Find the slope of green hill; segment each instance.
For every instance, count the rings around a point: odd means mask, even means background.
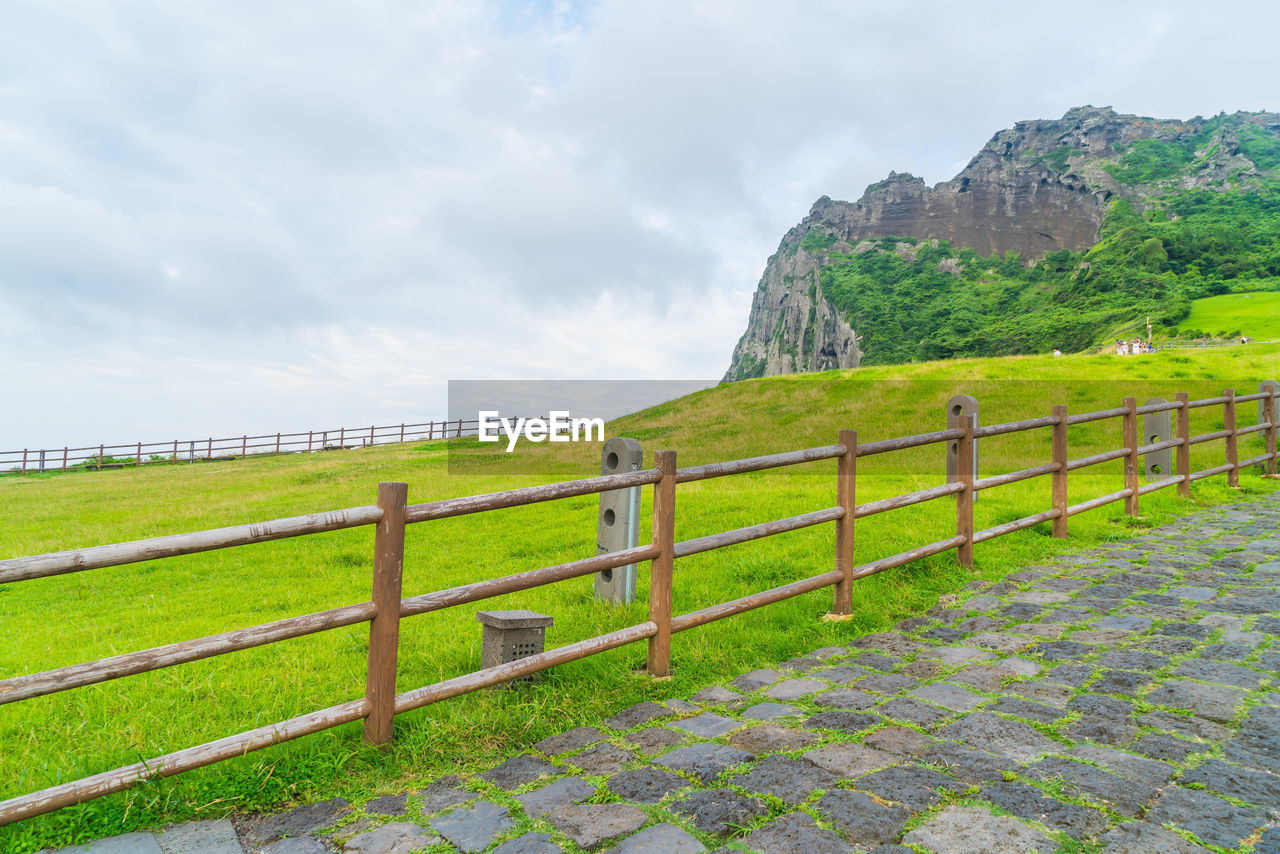
[[[1194,300],[1190,312],[1177,331],[1178,337],[1213,337],[1231,340],[1245,335],[1260,341],[1280,339],[1280,291],[1226,294]]]
[[[554,669],[538,686],[474,693],[399,717],[394,749],[383,755],[360,747],[359,726],[350,725],[0,830],[0,851],[30,850],[162,823],[339,794],[356,801],[481,764],[641,698],[687,696],[727,676],[825,644],[839,645],[922,610],[973,578],[945,554],[857,582],[852,622],[823,623],[831,593],[820,591],[675,636],[672,681],[656,684],[643,674],[643,643]],[[1179,389],[1209,397],[1231,383],[1243,394],[1265,377],[1280,377],[1280,345],[1131,357],[1094,356],[973,359],[738,383],[701,392],[613,422],[610,434],[638,436],[648,450],[675,449],[682,465],[830,444],[841,427],[855,427],[864,441],[942,428],[947,397],[965,391],[981,398],[983,424],[1045,414],[1059,401],[1078,412]],[[514,462],[465,440],[455,445],[478,474],[449,473],[449,445],[442,442],[211,464],[0,478],[0,557],[40,553],[373,503],[378,480],[407,480],[412,503],[545,482],[544,471],[598,472],[595,446],[538,445]],[[351,530],[6,585],[0,592],[0,679],[367,600],[373,532]],[[363,692],[367,629],[360,625],[0,708],[0,799],[353,699]],[[405,596],[594,554],[596,498],[589,497],[410,526],[405,561]],[[530,608],[556,617],[547,642],[554,647],[645,620],[648,568],[642,565],[637,603],[616,608],[593,600],[587,578],[404,621],[398,690],[466,673],[480,665],[478,609]],[[679,560],[675,571],[676,611],[686,612],[825,571],[832,563],[832,530],[822,526]],[[677,538],[686,539],[833,505],[834,463],[680,485],[677,491]],[[1119,539],[1189,508],[1170,489],[1144,498],[1142,519],[1125,519],[1118,504],[1071,519],[1071,540],[1053,541],[1042,527],[979,545],[974,575],[988,579],[1091,543]],[[953,503],[943,500],[859,521],[855,559],[860,563],[949,536],[954,529]],[[942,483],[942,448],[936,446],[860,460],[858,494],[862,502]],[[1046,509],[1050,485],[1043,478],[983,493],[976,508],[980,528]],[[1048,432],[982,440],[983,473],[1015,470],[1047,459]],[[1114,421],[1071,428],[1072,456],[1119,446],[1119,423]],[[1119,463],[1071,476],[1073,502],[1120,488]],[[1218,478],[1194,484],[1193,503],[1217,502],[1236,495]],[[1210,467],[1220,458],[1220,442],[1195,447],[1193,467]],[[1195,410],[1196,433],[1220,428],[1219,408]],[[1247,492],[1276,488],[1249,472],[1241,480]],[[1242,441],[1242,455],[1257,453],[1260,437]]]

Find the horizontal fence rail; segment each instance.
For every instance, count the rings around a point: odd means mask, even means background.
[[[1232,391],[1204,400],[1153,401],[1141,407],[1130,397],[1119,408],[1069,415],[1065,406],[1054,406],[1052,415],[978,427],[974,415],[948,411],[948,429],[860,444],[855,430],[841,430],[834,445],[678,469],[674,451],[659,451],[652,469],[410,505],[406,483],[381,483],[377,504],[258,523],[0,561],[0,584],[16,582],[355,527],[375,528],[371,600],[95,661],[0,680],[0,706],[364,622],[370,627],[364,697],[267,726],[0,802],[0,824],[10,823],[334,727],[363,720],[365,741],[378,746],[391,743],[393,716],[632,643],[647,642],[649,674],[663,677],[670,672],[672,635],[824,588],[833,589],[831,619],[849,619],[853,581],[951,550],[962,567],[972,566],[974,545],[1049,522],[1055,537],[1067,537],[1069,517],[1123,500],[1126,514],[1137,515],[1140,497],[1175,484],[1185,498],[1193,481],[1223,474],[1236,486],[1241,468],[1259,465],[1275,476],[1278,383],[1257,394],[1236,397]],[[399,693],[395,692],[400,620],[646,561],[650,567],[648,620],[510,662]],[[653,486],[651,543],[414,596],[402,596],[405,529],[411,524],[641,486]],[[835,459],[836,506],[681,541],[675,535],[677,484]],[[780,586],[682,614],[673,614],[675,560],[827,523],[835,524],[834,568]],[[875,560],[855,565],[855,521],[944,498],[954,499],[956,534]],[[945,443],[956,464],[943,484],[865,503],[856,502],[858,458]],[[1038,478],[1051,478],[1051,508],[975,532],[973,499],[978,492]],[[978,477],[975,461],[977,440],[1048,429],[1052,459],[1021,470]],[[1068,500],[1068,472],[1120,460],[1125,488],[1070,504]],[[1120,419],[1119,448],[1072,460],[1068,454],[1068,427]],[[1176,438],[1139,440],[1139,418],[1164,413],[1177,417]],[[1196,472],[1190,469],[1190,447],[1222,439],[1225,462]],[[1222,405],[1225,429],[1194,436],[1189,431],[1192,410]],[[1140,461],[1176,451],[1174,470],[1142,484]],[[1266,452],[1239,460],[1237,438],[1261,432]],[[1237,403],[1258,401],[1258,424],[1237,426]]]
[[[291,454],[354,449],[407,442],[470,437],[478,435],[479,419],[456,419],[389,425],[228,437],[104,444],[76,447],[43,448],[0,451],[0,475],[58,471],[116,469],[159,463],[190,463],[237,459],[249,456]]]

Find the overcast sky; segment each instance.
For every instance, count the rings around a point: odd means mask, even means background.
[[[768,256],[819,195],[852,199],[893,168],[936,182],[952,177],[994,132],[1018,120],[1055,117],[1085,102],[1163,118],[1280,107],[1279,13],[1272,2],[1215,7],[1198,2],[1034,4],[741,0],[550,3],[125,0],[6,1],[0,20],[0,449],[393,423],[443,416],[447,379],[717,378],[746,323],[751,296]]]

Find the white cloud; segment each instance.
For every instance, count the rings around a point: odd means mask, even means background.
[[[819,194],[851,199],[892,168],[944,181],[999,128],[1086,102],[1170,117],[1277,106],[1276,11],[1264,3],[1209,17],[1192,2],[1086,3],[1068,10],[994,2],[869,4],[727,0],[570,3],[450,2],[102,3],[69,1],[7,5],[0,41],[0,370],[11,405],[0,416],[0,447],[316,427],[439,416],[447,378],[714,377],[723,372],[766,258]]]

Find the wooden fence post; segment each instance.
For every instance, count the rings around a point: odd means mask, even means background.
[[[396,675],[405,532],[405,510],[407,503],[407,483],[383,482],[379,484],[377,503],[385,515],[376,527],[372,595],[377,611],[370,625],[366,689],[369,712],[364,724],[364,740],[371,745],[387,745],[391,744],[395,702]]]
[[[21,474],[25,475],[27,467],[28,450],[24,448],[23,453],[21,468]]]
[[[340,429],[340,439],[339,443],[340,447],[345,447],[345,427]]]
[[[244,458],[247,454],[247,435],[242,436],[242,452],[241,457]]]
[[[957,535],[965,537],[965,541],[957,547],[957,560],[962,568],[971,569],[973,564],[974,502],[973,444],[974,416],[960,416],[957,425],[964,431],[964,435],[957,440],[957,478],[964,488],[957,496],[956,507],[957,520],[956,525]]]
[[[1123,399],[1122,406],[1126,411],[1122,418],[1122,445],[1129,451],[1124,458],[1125,464],[1124,474],[1125,486],[1128,491],[1125,501],[1125,514],[1131,516],[1137,516],[1139,512],[1139,497],[1138,490],[1140,485],[1139,474],[1140,458],[1138,452],[1139,444],[1138,440],[1137,409],[1136,398],[1128,397]]]
[[[843,579],[835,584],[832,616],[850,615],[852,604],[854,537],[855,531],[857,430],[839,430],[837,443],[845,447],[845,454],[838,458],[836,487],[837,505],[844,509],[845,515],[836,522],[834,569],[842,573]]]
[[[313,444],[313,431],[309,431],[308,436],[308,444],[307,451],[308,453],[312,452]]]
[[[275,455],[280,455],[281,433],[278,432],[276,435],[275,450]]]
[[[69,449],[66,445],[64,449],[62,465],[62,470],[64,473],[67,469],[68,461],[68,453]]]
[[[400,441],[402,444],[405,440],[405,425],[403,422],[400,426]]]
[[[671,617],[672,617],[675,507],[675,478],[677,466],[676,451],[656,451],[655,460],[662,479],[654,485],[652,532],[652,544],[659,549],[659,554],[650,561],[649,619],[657,625],[657,633],[648,640],[647,670],[651,677],[666,677],[670,675]]]
[[[1176,450],[1176,473],[1180,480],[1178,487],[1179,497],[1190,498],[1190,447],[1189,443],[1190,431],[1190,420],[1189,397],[1188,392],[1176,393],[1175,398],[1181,405],[1177,411],[1176,436],[1180,442]]]
[[[178,446],[179,440],[175,439],[173,443],[173,448],[171,456],[171,462],[176,462],[178,457]]]
[[[211,461],[212,459],[212,453],[213,449],[212,442],[213,441],[211,437],[209,437],[207,445],[207,459]]]
[[[1232,467],[1227,473],[1229,487],[1239,487],[1238,440],[1235,395],[1234,390],[1230,388],[1223,391],[1223,396],[1227,398],[1224,404],[1224,429],[1228,434],[1225,439],[1226,463]]]
[[[142,443],[138,442],[136,450],[136,457],[135,466],[140,466],[142,459]]]
[[[1052,462],[1059,465],[1059,469],[1052,475],[1052,502],[1053,508],[1060,511],[1060,515],[1053,520],[1052,537],[1065,539],[1068,535],[1068,491],[1067,487],[1068,439],[1067,409],[1065,405],[1053,405],[1051,414],[1059,420],[1052,428]]]
[[[1277,401],[1277,392],[1276,388],[1270,388],[1268,397],[1263,401],[1265,405],[1265,419],[1271,425],[1265,432],[1266,452],[1269,456],[1266,466],[1266,473],[1270,475],[1277,475],[1277,416],[1278,412]]]
[[[369,439],[369,446],[372,447],[375,443],[375,426],[371,424]]]

